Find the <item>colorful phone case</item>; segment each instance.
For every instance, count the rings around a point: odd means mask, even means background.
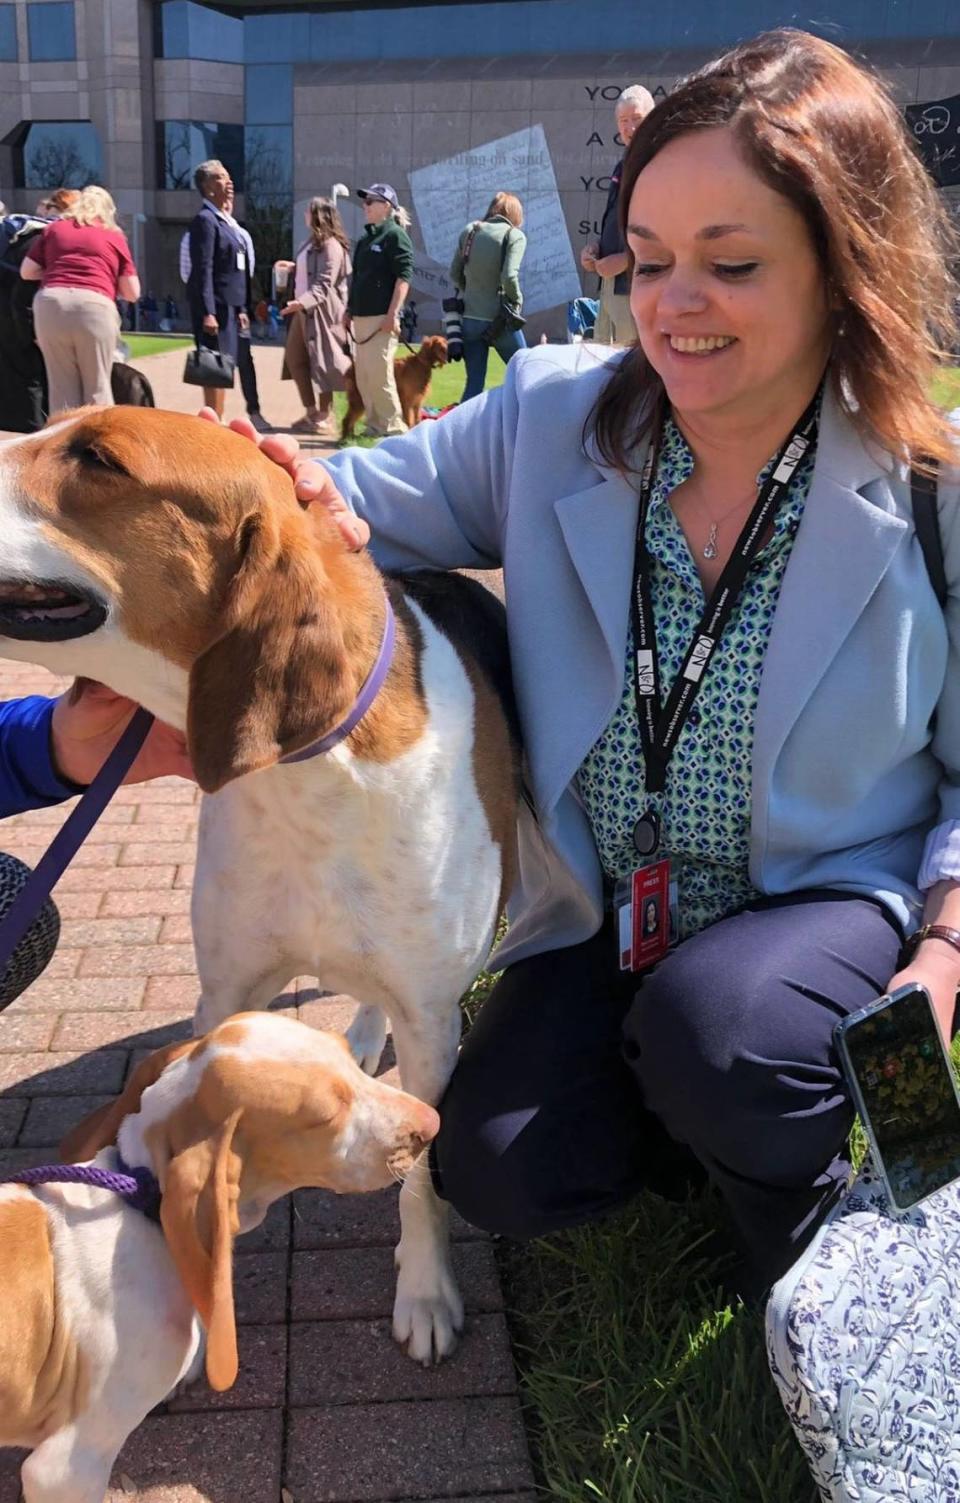
[[[861,1021],[897,1005],[901,998],[920,992],[925,997],[930,1013],[932,1034],[937,1040],[939,1053],[936,1062],[947,1074],[960,1120],[960,1103],[953,1068],[941,1035],[929,994],[923,986],[909,984],[853,1013],[836,1025],[834,1037],[854,1103],[868,1137],[875,1174],[880,1179],[891,1207],[898,1212],[909,1211],[952,1180],[952,1176],[908,1199],[898,1195],[885,1163],[882,1148],[848,1047],[847,1036]]]

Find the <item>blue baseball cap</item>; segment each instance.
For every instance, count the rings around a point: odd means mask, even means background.
[[[373,199],[387,202],[395,210],[399,208],[399,203],[397,195],[393,187],[387,184],[376,183],[367,188],[356,190],[357,196],[362,200]]]

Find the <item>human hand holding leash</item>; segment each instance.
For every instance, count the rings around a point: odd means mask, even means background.
[[[135,702],[88,678],[78,678],[70,688],[58,698],[52,715],[51,730],[53,757],[57,770],[65,781],[84,787],[92,782],[137,709]],[[184,734],[168,725],[155,720],[143,745],[122,781],[126,785],[161,776],[178,775],[192,780],[194,776]]]
[[[353,513],[327,473],[318,462],[302,458],[298,441],[290,435],[259,435],[247,418],[235,418],[227,425],[233,431],[257,444],[265,456],[285,469],[293,481],[297,499],[304,508],[322,506],[338,527],[349,549],[359,550],[368,543],[371,535],[369,525]],[[203,408],[200,415],[203,420],[214,422],[220,421],[211,408]]]

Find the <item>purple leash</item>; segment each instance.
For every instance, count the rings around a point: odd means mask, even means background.
[[[154,715],[139,706],[97,775],[50,844],[0,924],[0,976],[4,972],[24,936],[36,918],[55,885],[90,832],[135,759],[153,723]],[[339,726],[313,744],[280,760],[284,763],[296,763],[326,753],[346,739],[369,710],[382,687],[391,666],[395,645],[396,629],[395,614],[386,596],[384,629],[377,658],[348,715]]]
[[[83,793],[78,803],[52,841],[0,924],[0,976],[4,972],[20,942],[36,918],[56,883],[97,821],[135,759],[154,721],[153,714],[138,706],[128,725],[92,782]]]
[[[39,861],[0,924],[0,975],[6,969],[18,946],[45,903],[54,886],[97,821],[138,754],[153,723],[154,716],[139,706],[107,759]],[[119,1157],[117,1172],[89,1165],[53,1165],[28,1168],[0,1179],[0,1183],[20,1184],[28,1187],[49,1183],[78,1183],[113,1191],[150,1219],[159,1222],[160,1190],[155,1176],[147,1168],[128,1168]]]
[[[152,1221],[159,1223],[161,1194],[158,1181],[152,1171],[143,1167],[128,1168],[117,1152],[118,1170],[112,1171],[92,1165],[61,1165],[39,1166],[25,1169],[0,1179],[0,1184],[18,1184],[29,1188],[49,1183],[67,1183],[80,1184],[111,1191],[119,1195],[134,1209],[139,1211]]]

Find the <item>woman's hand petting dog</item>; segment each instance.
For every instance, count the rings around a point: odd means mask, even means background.
[[[321,464],[301,456],[299,442],[291,435],[259,435],[248,418],[235,418],[228,425],[231,430],[257,444],[265,456],[285,469],[293,480],[297,499],[303,507],[322,506],[337,525],[348,547],[358,551],[370,541],[369,524],[354,514]],[[211,408],[203,408],[200,417],[213,422],[220,421]]]

